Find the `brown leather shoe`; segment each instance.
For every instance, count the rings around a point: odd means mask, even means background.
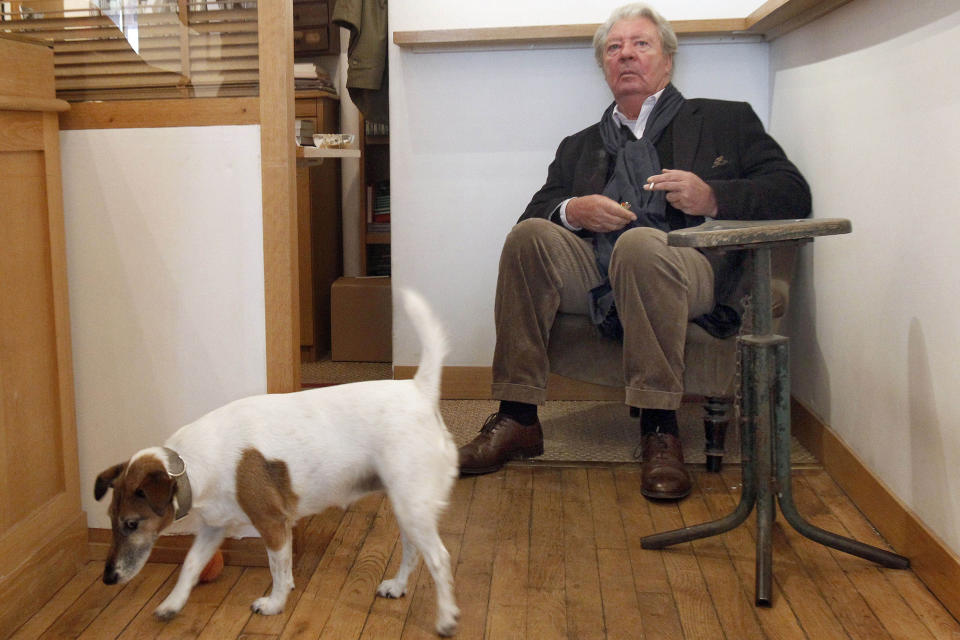
[[[526,427],[513,419],[498,412],[488,416],[478,436],[459,449],[460,475],[476,475],[494,472],[508,461],[538,456],[543,453],[543,435],[540,421]]]
[[[673,435],[655,432],[642,437],[642,470],[641,493],[647,498],[676,500],[688,496],[692,487],[692,479],[684,464],[680,439]]]

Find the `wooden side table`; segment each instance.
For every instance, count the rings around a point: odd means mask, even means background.
[[[723,250],[750,251],[749,272],[752,300],[749,308],[751,333],[738,339],[741,367],[741,399],[742,494],[737,508],[723,519],[643,537],[640,544],[646,549],[657,549],[726,532],[742,524],[756,505],[757,511],[755,601],[758,606],[771,606],[772,570],[772,527],[778,503],[787,522],[802,535],[819,543],[891,568],[905,569],[911,565],[906,557],[823,530],[807,522],[796,509],[791,490],[790,463],[791,428],[790,419],[789,338],[772,334],[771,248],[786,243],[807,243],[820,236],[850,233],[850,220],[834,218],[762,221],[709,221],[699,226],[668,233],[668,245]]]

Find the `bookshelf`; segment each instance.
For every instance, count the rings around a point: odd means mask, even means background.
[[[390,198],[389,133],[387,126],[370,122],[361,117],[360,136],[359,140],[362,159],[361,165],[362,203],[364,214],[361,225],[361,269],[363,274],[369,276],[390,276],[390,221],[391,215]]]

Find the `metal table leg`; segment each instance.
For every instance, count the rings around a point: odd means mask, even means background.
[[[776,413],[774,439],[775,443],[776,471],[777,486],[779,487],[778,500],[782,512],[788,523],[802,535],[819,543],[874,562],[889,568],[902,569],[910,568],[909,559],[898,554],[871,546],[849,538],[832,533],[809,523],[798,513],[793,499],[790,472],[790,451],[791,445],[790,422],[789,351],[786,339],[776,347],[777,381],[774,390],[776,401]]]
[[[770,606],[772,591],[772,529],[778,502],[787,522],[802,535],[824,545],[873,561],[890,568],[909,568],[908,558],[818,528],[806,521],[797,511],[792,497],[790,471],[789,339],[772,334],[772,301],[770,287],[770,246],[751,248],[752,312],[752,335],[742,336],[738,342],[741,358],[741,424],[743,488],[740,501],[734,512],[720,519],[676,530],[649,535],[640,540],[644,549],[656,549],[719,534],[739,526],[757,505],[755,600],[758,606]]]

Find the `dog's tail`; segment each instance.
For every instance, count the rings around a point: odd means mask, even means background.
[[[423,297],[417,292],[403,288],[400,290],[406,312],[411,319],[421,344],[422,353],[417,372],[413,380],[420,391],[435,404],[439,400],[442,363],[448,349],[445,333],[440,322]]]

